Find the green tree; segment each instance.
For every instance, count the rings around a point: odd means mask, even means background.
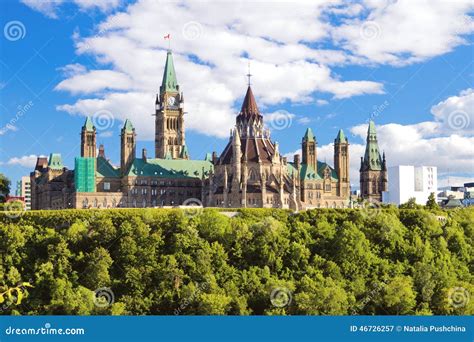
[[[8,196],[10,192],[10,186],[11,182],[10,181],[4,174],[0,173],[0,203],[4,203],[6,200],[6,196]]]
[[[429,195],[426,205],[427,208],[432,210],[435,209],[439,209],[439,206],[436,201],[435,193],[433,192]]]
[[[413,288],[413,281],[411,277],[407,276],[396,276],[389,282],[385,288],[385,292],[383,298],[385,306],[389,313],[398,315],[403,314],[408,314],[413,313],[413,309],[416,304],[416,294]]]

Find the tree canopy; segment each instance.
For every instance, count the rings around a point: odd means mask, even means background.
[[[241,209],[232,219],[213,209],[204,209],[191,215],[179,209],[136,209],[33,211],[14,218],[0,213],[0,294],[22,295],[0,304],[3,314],[80,315],[153,315],[157,314],[180,315],[212,314],[219,315],[309,315],[384,314],[463,315],[474,314],[473,285],[474,209],[444,211],[440,209],[400,209],[390,207],[376,209],[368,216],[366,210],[311,210],[298,213],[275,209]]]

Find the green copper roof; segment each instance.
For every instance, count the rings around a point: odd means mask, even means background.
[[[210,162],[212,161],[212,154],[210,153],[206,153],[204,160]]]
[[[62,162],[61,154],[55,153],[51,153],[49,157],[48,163],[48,167],[52,169],[58,170],[63,169],[64,166]]]
[[[336,142],[340,143],[341,142],[347,142],[347,138],[346,138],[344,133],[342,129],[340,129],[336,138],[335,141]]]
[[[83,129],[85,129],[87,131],[92,131],[94,130],[94,126],[92,121],[88,115],[84,124]]]
[[[366,144],[366,148],[364,156],[362,168],[365,170],[369,170],[378,171],[382,169],[382,161],[379,150],[376,131],[375,125],[372,119],[369,123]]]
[[[180,158],[186,159],[190,157],[189,156],[188,150],[186,145],[184,145],[181,150],[180,154]]]
[[[167,151],[165,155],[165,158],[164,159],[168,160],[173,159],[172,155],[170,151]]]
[[[116,168],[112,165],[111,165],[109,161],[102,157],[98,157],[97,159],[97,163],[96,176],[101,177],[111,177],[116,178],[120,177],[120,169]]]
[[[171,91],[169,92],[177,92],[178,90],[178,85],[175,71],[173,62],[172,53],[169,49],[167,55],[166,62],[164,70],[163,78],[161,87],[160,88],[160,93]]]
[[[307,128],[307,129],[303,138],[304,141],[315,141],[315,137],[311,129],[312,128]]]
[[[130,120],[128,119],[127,118],[124,124],[123,129],[127,132],[133,132],[134,127],[133,126]]]
[[[338,179],[336,171],[326,163],[318,161],[317,164],[318,171],[317,169],[317,173],[312,166],[307,164],[300,164],[300,180],[322,180],[324,177],[324,171],[326,167],[329,167],[331,173],[331,177],[334,181]],[[291,177],[296,170],[294,163],[288,163],[288,171]]]
[[[212,163],[207,161],[195,160],[171,159],[149,159],[145,160],[137,158],[133,162],[127,174],[129,176],[155,176],[159,178],[202,178],[202,176],[208,177],[213,167]]]

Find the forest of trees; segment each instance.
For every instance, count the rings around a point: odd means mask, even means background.
[[[25,212],[17,218],[0,213],[0,314],[43,315],[87,315],[91,314],[116,315],[348,315],[407,315],[451,315],[474,314],[473,281],[474,209],[450,210],[381,208],[370,210],[313,210],[296,213],[274,209],[243,209],[231,218],[214,209],[197,209],[191,212],[179,209],[72,210]]]

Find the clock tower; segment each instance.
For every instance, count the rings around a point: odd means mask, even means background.
[[[180,93],[173,62],[172,54],[171,50],[168,50],[162,83],[160,87],[160,92],[156,95],[155,110],[155,158],[189,159],[187,148],[185,142],[184,116],[183,103],[183,92]]]

